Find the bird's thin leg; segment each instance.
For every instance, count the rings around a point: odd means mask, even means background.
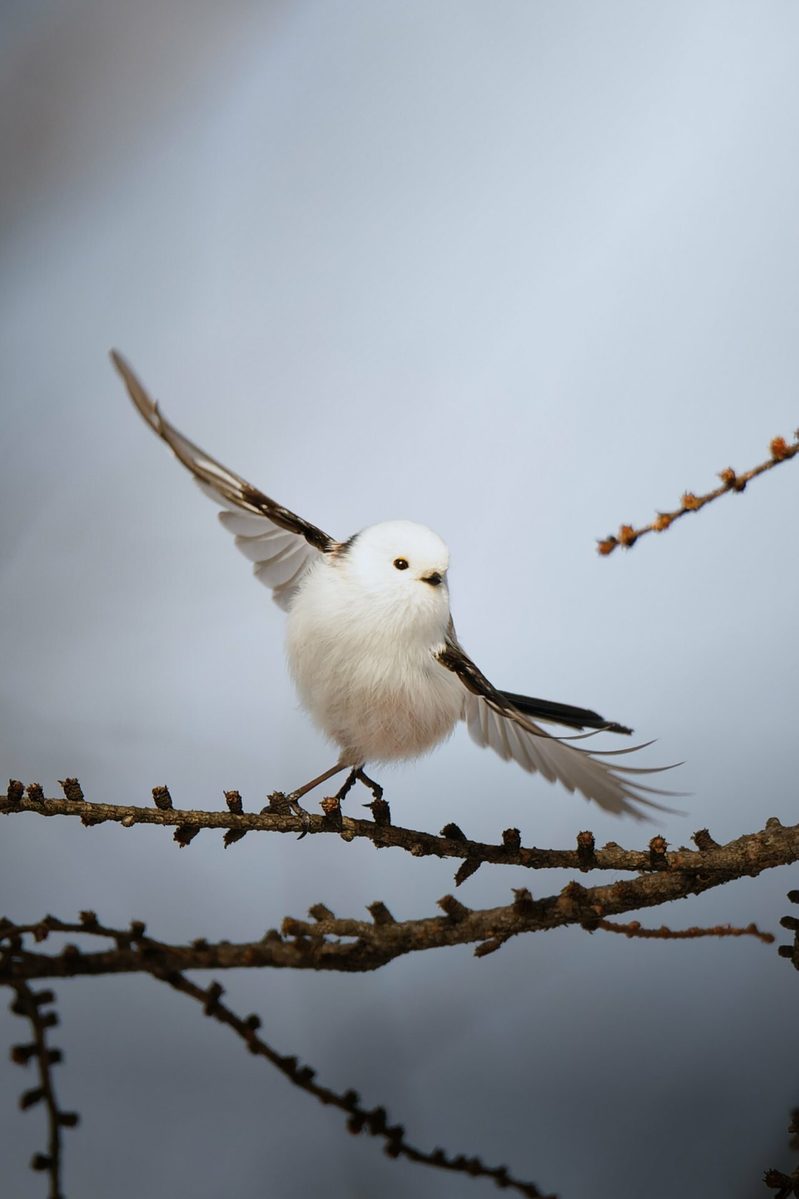
[[[347,768],[348,763],[337,763],[336,765],[289,794],[285,799],[292,812],[299,817],[303,825],[303,831],[300,835],[300,839],[306,835],[310,826],[310,814],[299,804],[299,799],[310,791],[336,774]]]
[[[358,767],[355,772],[355,776],[372,792],[375,800],[381,800],[383,795],[383,787],[364,773],[363,767]]]
[[[308,782],[301,787],[291,792],[287,798],[289,802],[295,802],[322,783],[348,767],[348,763],[339,763]]]
[[[347,778],[342,786],[336,794],[334,798],[340,803],[347,795],[358,779],[358,768],[352,768]]]

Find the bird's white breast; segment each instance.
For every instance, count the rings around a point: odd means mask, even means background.
[[[342,760],[352,764],[414,757],[427,751],[451,733],[463,710],[463,690],[459,680],[435,660],[434,651],[443,646],[448,619],[448,603],[421,582],[417,602],[365,592],[337,560],[321,559],[307,574],[289,612],[287,635],[288,662],[302,702],[320,728],[342,748]]]

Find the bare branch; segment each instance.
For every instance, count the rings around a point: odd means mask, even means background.
[[[21,1066],[27,1066],[34,1059],[38,1067],[39,1085],[24,1092],[20,1099],[20,1106],[24,1111],[42,1102],[46,1106],[48,1123],[48,1152],[35,1154],[31,1162],[31,1168],[36,1171],[46,1172],[49,1180],[49,1199],[61,1199],[61,1167],[62,1161],[61,1128],[75,1127],[79,1119],[77,1113],[64,1111],[58,1107],[52,1077],[52,1066],[62,1060],[61,1050],[50,1048],[47,1043],[47,1031],[59,1022],[55,1011],[43,1011],[55,1000],[52,991],[35,992],[21,979],[11,983],[17,995],[11,1005],[11,1012],[30,1021],[33,1037],[32,1043],[13,1045],[11,1052],[12,1061]]]
[[[783,437],[774,437],[769,446],[770,458],[748,471],[738,474],[730,466],[719,472],[722,485],[702,495],[698,496],[691,492],[685,492],[681,498],[680,507],[670,512],[660,512],[652,522],[639,528],[624,524],[620,526],[618,533],[598,540],[597,551],[604,556],[611,554],[619,545],[629,549],[646,533],[665,531],[677,520],[690,512],[695,512],[729,492],[742,492],[749,481],[799,453],[799,430],[796,430],[794,443],[788,444]]]
[[[607,917],[663,904],[720,886],[735,878],[758,875],[764,870],[799,860],[799,825],[785,828],[773,817],[762,831],[704,851],[684,851],[668,855],[669,867],[628,880],[587,888],[573,881],[558,894],[535,901],[526,888],[517,889],[512,904],[473,911],[449,895],[439,902],[445,915],[397,922],[382,902],[370,906],[371,921],[335,917],[322,903],[312,906],[310,922],[287,917],[280,932],[270,929],[261,940],[245,943],[194,941],[190,946],[168,945],[146,936],[144,925],[136,921],[126,933],[102,927],[93,913],[84,913],[80,923],[65,922],[51,916],[33,925],[0,924],[0,983],[26,978],[62,977],[161,970],[253,968],[284,968],[357,972],[374,970],[405,954],[462,944],[474,944],[479,957],[501,946],[512,936],[575,924],[593,930]],[[87,954],[74,945],[54,954],[35,953],[23,946],[24,935],[44,941],[51,932],[84,933],[109,937],[116,942],[116,949]]]
[[[355,1090],[339,1093],[315,1081],[315,1070],[300,1064],[295,1057],[281,1055],[257,1034],[262,1022],[258,1016],[239,1017],[221,1002],[223,988],[217,981],[202,989],[170,964],[170,947],[146,937],[144,923],[134,921],[128,930],[103,926],[92,911],[81,912],[79,922],[71,923],[48,917],[37,925],[23,926],[0,922],[0,983],[9,983],[18,994],[12,1010],[32,1020],[36,1039],[33,1045],[16,1046],[11,1057],[22,1065],[35,1055],[40,1065],[41,1088],[26,1092],[22,1101],[25,1108],[43,1100],[47,1103],[51,1130],[49,1154],[34,1157],[33,1168],[50,1170],[51,1185],[50,1199],[60,1199],[60,1126],[77,1124],[77,1115],[58,1110],[48,1068],[61,1057],[44,1045],[44,1029],[56,1022],[54,1013],[42,1017],[38,1008],[53,1000],[52,992],[33,993],[25,981],[4,976],[10,963],[26,963],[28,956],[22,943],[27,936],[41,942],[53,932],[73,932],[114,940],[119,954],[135,949],[139,955],[139,968],[199,1002],[206,1014],[235,1031],[251,1052],[266,1059],[294,1084],[327,1105],[335,1106],[347,1114],[349,1131],[356,1133],[363,1131],[383,1139],[385,1154],[449,1171],[493,1179],[501,1188],[513,1190],[529,1199],[546,1199],[534,1184],[514,1178],[505,1167],[488,1167],[478,1157],[452,1156],[440,1148],[427,1153],[408,1143],[403,1126],[390,1124],[385,1108],[364,1109]],[[62,960],[77,963],[84,957],[76,945],[68,945],[62,953]],[[314,908],[318,921],[335,919],[322,904]]]
[[[261,1022],[258,1016],[239,1017],[220,1001],[224,991],[219,983],[213,981],[207,989],[202,989],[180,973],[151,967],[150,973],[201,1004],[206,1015],[229,1027],[243,1040],[250,1052],[266,1059],[295,1085],[316,1097],[322,1104],[331,1105],[347,1114],[347,1129],[354,1134],[364,1132],[384,1140],[384,1153],[393,1158],[402,1157],[417,1163],[473,1177],[491,1178],[500,1187],[533,1199],[556,1199],[543,1194],[534,1184],[514,1178],[505,1166],[493,1167],[485,1165],[478,1156],[452,1156],[439,1148],[429,1152],[418,1149],[406,1140],[403,1125],[390,1124],[388,1114],[383,1107],[363,1108],[356,1090],[339,1093],[315,1081],[315,1072],[311,1067],[301,1065],[294,1056],[280,1056],[258,1034]]]
[[[462,862],[454,878],[458,886],[483,864],[519,866],[529,869],[562,869],[649,872],[731,871],[734,877],[740,876],[741,849],[738,841],[721,848],[705,828],[693,835],[698,850],[681,849],[670,852],[663,836],[652,837],[646,850],[627,850],[612,841],[597,850],[591,831],[578,832],[575,850],[552,850],[521,846],[518,829],[503,830],[501,843],[491,844],[469,840],[455,823],[446,824],[439,836],[394,825],[344,817],[337,809],[334,814],[310,815],[307,831],[311,834],[335,834],[348,843],[358,838],[370,840],[376,848],[399,847],[415,857],[459,858]],[[225,792],[228,811],[175,809],[166,787],[153,788],[157,807],[145,807],[88,802],[83,798],[45,798],[40,785],[10,781],[6,800],[0,800],[0,814],[34,813],[46,817],[78,817],[87,828],[109,821],[128,828],[141,824],[174,827],[177,844],[187,846],[200,830],[226,830],[225,846],[249,832],[302,833],[304,826],[299,818],[283,809],[281,792],[270,795],[270,804],[259,813],[245,813],[238,791]],[[80,785],[73,778],[64,782],[74,791]],[[761,852],[760,842],[748,852]],[[720,855],[710,851],[727,850]]]

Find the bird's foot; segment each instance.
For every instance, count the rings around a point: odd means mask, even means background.
[[[310,815],[306,809],[302,807],[298,800],[296,792],[286,796],[286,803],[290,810],[300,821],[302,825],[302,832],[298,835],[298,840],[304,838],[310,830],[311,819]]]
[[[383,794],[383,790],[382,786],[365,774],[361,767],[354,772],[356,778],[360,781],[372,792],[375,801],[382,800]]]

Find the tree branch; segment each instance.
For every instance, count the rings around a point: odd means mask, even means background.
[[[65,922],[51,916],[33,925],[17,925],[7,921],[0,925],[0,981],[39,978],[162,970],[257,968],[268,967],[350,972],[372,971],[405,954],[454,945],[474,944],[479,957],[498,948],[513,936],[577,924],[592,932],[606,917],[657,906],[720,886],[735,878],[758,875],[761,871],[799,860],[799,826],[784,827],[773,817],[762,831],[713,848],[670,855],[669,868],[630,879],[588,888],[572,881],[558,894],[535,901],[526,888],[516,890],[512,904],[473,911],[449,895],[438,902],[445,915],[397,922],[383,903],[370,904],[371,921],[336,917],[321,902],[310,909],[311,921],[284,918],[281,931],[269,930],[261,940],[243,943],[195,941],[190,945],[168,945],[146,936],[144,924],[136,921],[124,935],[100,925],[94,913],[83,913],[80,923]],[[87,954],[74,944],[55,954],[36,953],[24,947],[25,936],[44,941],[51,932],[80,933],[111,937],[116,943],[116,949]]]
[[[32,1020],[35,1043],[13,1047],[12,1059],[23,1066],[34,1056],[39,1064],[41,1087],[24,1093],[21,1103],[26,1108],[44,1100],[47,1106],[50,1126],[49,1154],[36,1154],[32,1168],[50,1171],[50,1199],[60,1199],[60,1126],[77,1124],[77,1115],[58,1110],[50,1075],[50,1066],[61,1058],[59,1051],[47,1050],[44,1030],[57,1022],[54,1012],[42,1017],[40,1006],[53,1000],[52,992],[33,993],[24,979],[4,976],[9,963],[27,961],[23,939],[46,940],[51,932],[72,932],[112,939],[121,954],[135,946],[139,953],[140,969],[201,1004],[206,1015],[232,1029],[245,1043],[250,1052],[267,1060],[295,1085],[316,1097],[322,1104],[334,1106],[347,1114],[349,1131],[383,1138],[385,1154],[445,1170],[494,1180],[500,1188],[512,1190],[531,1199],[547,1199],[534,1184],[514,1178],[505,1166],[489,1167],[477,1157],[453,1156],[438,1148],[428,1153],[408,1143],[403,1126],[390,1124],[385,1108],[366,1109],[353,1089],[341,1094],[315,1081],[315,1070],[300,1064],[295,1057],[279,1055],[258,1033],[262,1021],[256,1014],[241,1018],[221,1002],[223,987],[216,981],[204,989],[188,979],[169,962],[171,948],[144,936],[144,925],[135,921],[127,931],[101,925],[93,912],[83,912],[78,923],[64,922],[50,916],[37,925],[22,926],[3,921],[0,926],[0,982],[12,986],[18,994],[11,1010]],[[67,946],[61,957],[74,962],[82,956],[75,946]]]
[[[499,845],[469,840],[457,825],[449,822],[437,835],[377,821],[351,819],[335,808],[322,815],[310,815],[307,830],[312,835],[335,834],[348,843],[358,838],[370,840],[376,848],[399,847],[415,857],[459,858],[462,862],[455,876],[456,886],[472,875],[483,863],[537,869],[606,870],[640,872],[724,872],[740,877],[743,855],[762,852],[759,842],[743,848],[745,837],[722,848],[704,828],[693,835],[697,850],[682,848],[670,852],[663,836],[652,837],[647,850],[627,850],[612,841],[597,850],[592,832],[580,831],[575,850],[552,850],[521,846],[519,829],[504,829]],[[201,829],[224,831],[226,847],[250,832],[303,833],[303,821],[283,809],[286,798],[279,792],[270,796],[270,804],[259,813],[245,813],[238,791],[225,791],[228,811],[174,809],[167,787],[153,788],[155,808],[86,802],[77,779],[63,781],[66,798],[45,798],[40,786],[11,780],[6,799],[0,802],[0,816],[28,812],[47,817],[78,817],[87,828],[109,821],[127,828],[142,824],[175,828],[174,838],[181,847],[187,846]],[[390,819],[390,813],[381,810],[380,821]],[[385,801],[380,801],[381,809],[389,808]]]
[[[701,496],[686,491],[682,496],[680,507],[670,512],[660,512],[652,522],[639,528],[624,524],[620,526],[618,533],[598,540],[597,551],[604,556],[611,554],[619,545],[629,549],[646,533],[665,531],[677,520],[690,512],[695,512],[729,492],[742,492],[749,481],[799,453],[799,430],[796,430],[794,443],[788,444],[783,437],[774,437],[770,443],[770,459],[739,475],[730,466],[718,473],[722,481],[720,486]]]

